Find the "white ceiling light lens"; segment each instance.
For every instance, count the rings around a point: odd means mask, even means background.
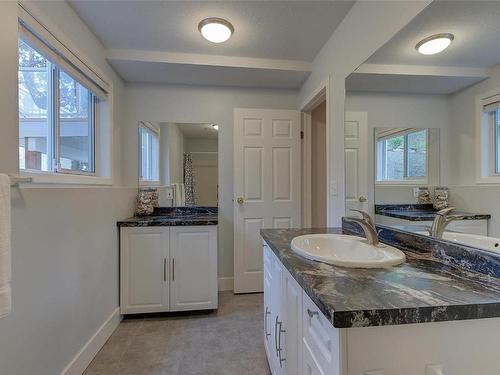
[[[453,34],[446,33],[441,34],[436,34],[424,39],[418,43],[415,47],[418,52],[424,55],[433,55],[441,52],[445,50],[452,42],[454,38]]]
[[[234,31],[234,28],[231,23],[223,19],[217,18],[207,18],[199,23],[199,30],[203,37],[209,41],[215,43],[222,43],[228,40],[232,35]]]

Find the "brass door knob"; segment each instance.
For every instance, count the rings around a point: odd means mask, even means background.
[[[239,204],[243,204],[244,202],[244,198],[242,197],[238,197],[237,199],[237,203]]]
[[[365,196],[361,195],[358,199],[360,203],[361,202],[363,203],[367,201],[367,198]]]

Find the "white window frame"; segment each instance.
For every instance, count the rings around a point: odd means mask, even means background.
[[[140,121],[138,129],[138,155],[139,159],[138,163],[139,181],[139,186],[159,186],[160,184],[160,135],[160,127],[156,124],[149,122],[144,122]],[[141,151],[142,143],[141,135],[140,137],[141,128],[146,130],[151,133],[156,137],[157,147],[157,155],[151,155],[151,160],[153,157],[156,159],[157,171],[157,177],[159,178],[153,180],[149,179],[143,179],[141,175],[142,167],[142,153]]]
[[[375,185],[405,186],[408,185],[420,185],[424,186],[429,184],[429,156],[430,134],[429,129],[425,128],[411,128],[411,131],[406,130],[398,131],[386,136],[386,138],[389,138],[401,135],[406,135],[412,132],[416,132],[426,130],[426,141],[427,145],[426,150],[426,173],[425,177],[421,178],[407,178],[399,180],[378,180],[378,161],[379,157],[378,152],[378,141],[375,136],[375,145],[374,149],[375,155]],[[405,162],[406,165],[406,159]]]
[[[23,25],[60,55],[62,59],[66,60],[80,72],[97,84],[106,94],[105,100],[100,103],[99,108],[94,115],[98,118],[94,130],[94,174],[80,173],[71,170],[70,173],[48,171],[19,170],[19,174],[23,177],[31,177],[33,184],[25,184],[24,187],[36,187],[39,183],[47,186],[68,185],[113,185],[114,181],[113,164],[113,81],[95,65],[90,58],[79,49],[63,32],[34,5],[22,2],[18,4],[18,15],[19,23]]]
[[[496,154],[499,150],[496,149],[496,139],[495,135],[496,131],[495,116],[493,111],[485,112],[485,106],[493,103],[500,102],[500,89],[487,92],[483,94],[476,96],[476,184],[500,184],[500,174],[496,170]]]

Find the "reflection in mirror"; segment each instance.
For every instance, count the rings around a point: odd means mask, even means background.
[[[345,169],[346,215],[354,215],[349,209],[360,209],[370,212],[378,223],[491,251],[500,252],[500,206],[498,198],[500,191],[500,52],[492,29],[500,32],[500,24],[491,15],[500,15],[500,2],[433,2],[397,34],[346,78],[345,119]],[[453,34],[453,43],[440,53],[429,55],[420,54],[415,47],[424,38],[442,32]],[[455,207],[438,215],[440,209]]]
[[[195,206],[218,207],[218,125],[208,123],[187,123],[151,122],[141,121],[139,125],[139,186],[144,187],[153,187],[158,190],[160,206]]]

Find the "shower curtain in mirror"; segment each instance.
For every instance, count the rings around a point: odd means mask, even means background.
[[[192,156],[189,152],[184,155],[184,174],[185,196],[185,202],[186,206],[192,206],[196,205],[195,191],[195,181],[193,171],[193,167]]]

